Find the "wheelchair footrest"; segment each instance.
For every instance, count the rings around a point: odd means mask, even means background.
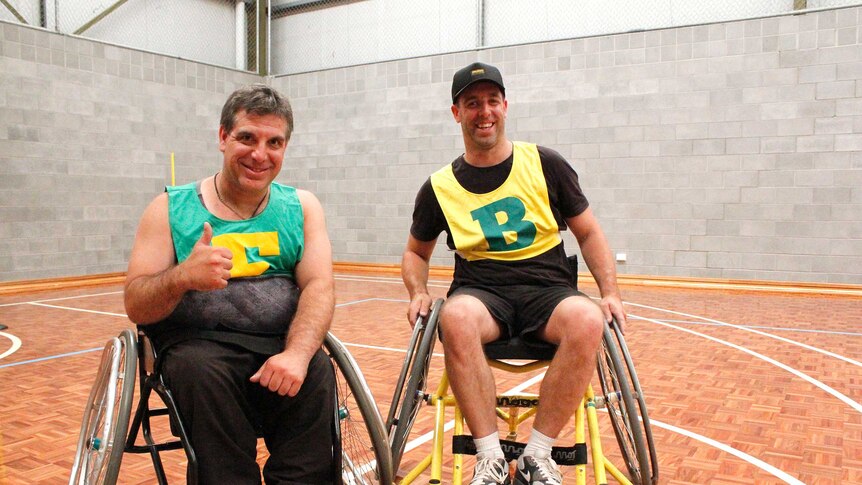
[[[563,466],[586,465],[588,456],[586,443],[578,443],[571,447],[552,447],[551,458],[559,465]],[[475,455],[477,452],[472,435],[453,435],[452,450],[453,454],[464,454]],[[514,441],[501,439],[501,444],[507,461],[512,461],[517,459],[523,452],[526,444]]]

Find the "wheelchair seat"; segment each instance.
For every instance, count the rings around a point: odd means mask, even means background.
[[[486,358],[490,359],[499,360],[509,359],[514,360],[523,360],[546,361],[552,360],[558,346],[545,342],[525,339],[521,337],[515,337],[507,340],[497,340],[484,345],[484,351]]]

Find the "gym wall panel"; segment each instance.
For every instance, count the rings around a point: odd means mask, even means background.
[[[566,40],[406,59],[271,78],[0,22],[0,281],[123,272],[138,219],[146,204],[170,182],[169,155],[175,152],[177,184],[211,175],[222,163],[216,142],[218,112],[227,94],[239,85],[264,81],[290,95],[297,123],[280,181],[315,191],[325,207],[336,260],[398,264],[409,226],[415,192],[433,170],[451,161],[463,151],[460,130],[450,113],[449,90],[453,71],[477,59],[499,65],[505,77],[509,102],[508,135],[558,149],[573,165],[613,248],[628,255],[619,272],[635,274],[859,284],[862,278],[862,7],[850,7],[803,14]],[[441,239],[432,264],[452,264]],[[577,250],[572,237],[565,237],[568,249]]]

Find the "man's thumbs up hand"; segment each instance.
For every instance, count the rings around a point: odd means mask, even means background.
[[[212,246],[213,230],[209,222],[204,222],[201,238],[195,244],[189,257],[179,265],[188,284],[191,289],[203,291],[225,288],[229,279],[232,266],[232,252],[226,248]]]

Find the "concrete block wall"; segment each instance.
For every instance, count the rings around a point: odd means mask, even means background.
[[[138,217],[147,203],[170,181],[169,152],[176,154],[178,184],[213,174],[222,161],[216,145],[217,115],[227,94],[241,84],[265,81],[288,93],[296,111],[296,126],[280,181],[317,192],[326,211],[336,261],[398,263],[407,235],[415,192],[428,175],[463,152],[460,131],[448,108],[452,72],[477,58],[498,65],[504,73],[509,101],[509,136],[554,147],[571,161],[615,251],[628,254],[620,273],[862,284],[862,7],[852,7],[811,13],[448,54],[265,79],[249,74],[0,22],[0,281],[124,271]],[[440,243],[433,264],[451,265],[451,257]]]
[[[258,76],[43,31],[16,24],[0,23],[0,282],[125,271],[138,220],[146,204],[170,182],[170,152],[175,152],[176,183],[185,183],[214,172],[220,165],[217,138],[218,118],[225,96],[239,85],[260,80]]]
[[[412,59],[281,77],[272,82],[290,95],[298,111],[297,132],[285,168],[285,177],[318,193],[327,208],[336,257],[347,261],[398,262],[407,235],[415,192],[431,172],[463,152],[461,136],[449,110],[450,81],[455,70],[477,59],[494,64],[503,70],[509,103],[508,132],[511,138],[547,145],[560,151],[577,170],[586,193],[609,238],[613,251],[626,253],[627,261],[618,265],[620,273],[635,274],[862,284],[862,8],[855,7],[793,15],[560,41]],[[433,264],[452,264],[442,244],[435,251]],[[570,236],[566,244],[571,253],[578,249]]]

